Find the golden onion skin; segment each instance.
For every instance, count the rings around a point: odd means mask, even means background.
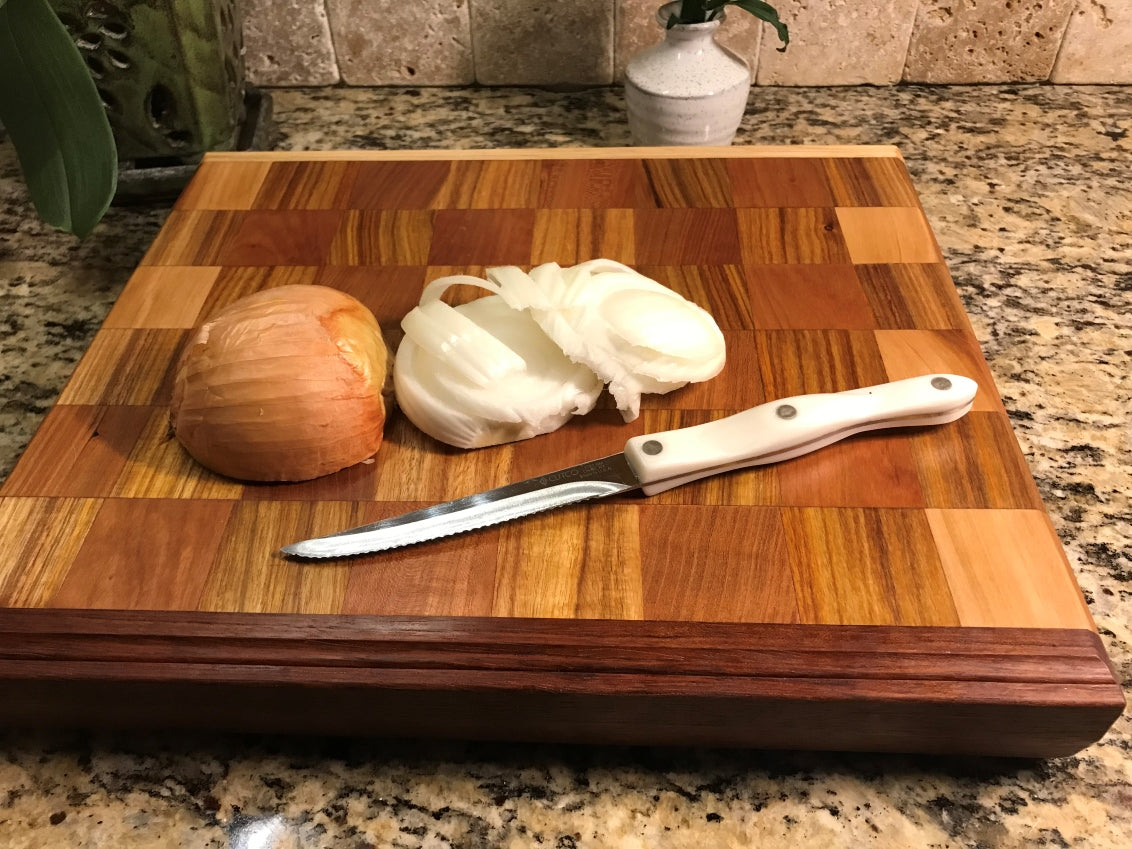
[[[198,329],[179,360],[174,380],[170,419],[175,437],[200,464],[225,476],[248,481],[304,481],[332,473],[372,457],[382,444],[391,360],[376,319],[362,303],[343,292],[323,286],[289,285],[261,291],[229,305]]]

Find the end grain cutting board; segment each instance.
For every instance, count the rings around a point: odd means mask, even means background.
[[[611,742],[1059,755],[1096,741],[1125,703],[898,152],[890,148],[729,148],[422,153],[224,154],[206,158],[0,494],[0,715],[6,723],[177,726]],[[627,426],[609,405],[550,436],[467,453],[436,444],[395,413],[377,461],[305,484],[245,486],[195,466],[167,431],[171,367],[191,328],[231,301],[265,287],[314,282],[346,290],[371,307],[395,345],[400,321],[432,278],[502,264],[571,263],[599,256],[628,263],[709,309],[727,335],[729,363],[716,380],[646,400],[641,418]],[[627,497],[579,506],[424,546],[341,562],[291,562],[276,554],[281,544],[363,523],[621,450],[628,436],[702,422],[789,394],[836,391],[937,371],[967,374],[981,385],[972,413],[950,426],[864,435],[796,460],[698,482],[651,498]]]

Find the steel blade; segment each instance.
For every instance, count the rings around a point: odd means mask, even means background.
[[[334,534],[294,543],[280,549],[287,555],[305,558],[331,558],[378,552],[403,547],[481,528],[583,501],[628,492],[639,488],[640,484],[622,452],[543,475]]]

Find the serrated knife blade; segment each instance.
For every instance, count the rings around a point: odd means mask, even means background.
[[[641,490],[649,496],[698,479],[746,467],[778,462],[812,452],[856,433],[886,428],[939,425],[961,418],[971,407],[978,387],[974,380],[957,375],[934,374],[840,392],[801,395],[766,403],[713,422],[630,438],[623,452],[352,529],[291,544],[280,550],[286,555],[303,558],[335,558],[385,551],[470,531],[579,502]]]

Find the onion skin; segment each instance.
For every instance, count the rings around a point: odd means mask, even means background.
[[[227,477],[251,481],[303,481],[332,473],[372,457],[382,444],[387,397],[391,392],[389,354],[376,319],[363,304],[343,292],[323,286],[289,285],[261,291],[231,304],[198,329],[178,361],[169,420],[176,438],[200,464]]]

